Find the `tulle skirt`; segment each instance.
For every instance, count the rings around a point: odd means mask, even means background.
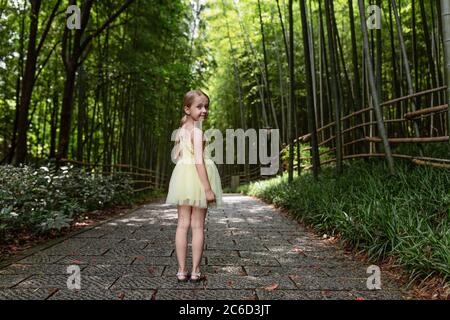
[[[204,161],[208,177],[211,188],[215,194],[216,199],[216,203],[207,203],[204,188],[201,182],[194,162],[189,157],[178,161],[172,173],[169,185],[168,194],[166,200],[166,204],[182,205],[186,205],[203,208],[212,207],[223,207],[222,196],[222,190],[220,176],[217,168],[213,160],[205,157]]]

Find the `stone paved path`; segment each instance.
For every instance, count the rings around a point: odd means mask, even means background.
[[[176,208],[160,203],[153,203],[145,205],[127,215],[111,220],[22,259],[0,270],[0,299],[243,299],[352,299],[403,299],[402,291],[393,283],[381,276],[381,290],[367,290],[367,266],[345,255],[339,248],[326,243],[271,207],[258,200],[237,194],[228,194],[224,197],[226,208],[210,210],[207,217],[206,244],[201,268],[206,275],[206,280],[199,284],[177,283],[175,276],[177,264],[174,248],[174,237],[177,219]],[[70,275],[67,271],[68,265],[79,265],[81,272],[81,290],[69,290],[66,285]]]

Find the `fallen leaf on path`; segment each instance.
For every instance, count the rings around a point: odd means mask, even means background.
[[[278,288],[279,286],[280,285],[276,283],[276,284],[271,285],[264,288],[266,291],[272,291]]]
[[[303,254],[305,254],[304,251],[305,250],[300,247],[296,246],[294,247],[289,251]]]

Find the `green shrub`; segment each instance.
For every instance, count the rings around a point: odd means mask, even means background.
[[[347,243],[356,248],[365,250],[373,260],[393,255],[397,257],[400,264],[410,271],[412,277],[426,277],[436,274],[444,275],[447,280],[450,274],[450,170],[421,166],[413,166],[405,162],[396,161],[397,175],[391,177],[383,161],[354,161],[351,167],[346,167],[343,174],[337,178],[334,168],[323,168],[318,181],[314,181],[311,173],[307,172],[295,178],[292,184],[288,184],[286,175],[269,180],[252,183],[241,188],[242,192],[259,197],[278,206],[287,208],[293,216],[315,227],[318,231],[330,234],[340,234]]]
[[[0,220],[0,240],[6,232],[17,230],[27,230],[41,232],[70,226],[71,222],[81,213],[106,207],[111,205],[129,203],[132,190],[127,176],[119,175],[105,176],[87,173],[72,166],[62,167],[58,170],[53,166],[44,166],[37,168],[26,166],[17,167],[6,165],[0,167]]]
[[[324,154],[326,152],[330,150],[329,148],[324,146],[320,146],[319,148],[320,160],[322,162],[332,159],[332,154],[328,153]],[[304,159],[305,158],[311,157],[311,155],[310,150],[303,150],[311,146],[310,145],[309,143],[301,143],[300,146],[300,157]],[[290,146],[287,146],[281,153],[281,160],[286,163],[288,163],[289,157],[289,150]],[[297,144],[294,144],[294,155],[293,164],[294,168],[297,167]],[[302,165],[305,166],[311,164],[311,160],[302,160]]]

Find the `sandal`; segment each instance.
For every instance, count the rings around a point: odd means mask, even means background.
[[[202,276],[201,272],[195,273],[197,272],[192,272],[191,274],[190,281],[196,283],[201,281],[202,280]]]
[[[178,282],[187,282],[188,280],[188,273],[186,272],[178,272],[176,275]]]

